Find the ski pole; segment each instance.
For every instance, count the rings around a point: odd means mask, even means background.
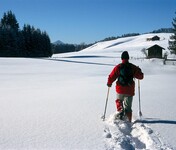
[[[139,100],[139,115],[141,119],[142,114],[141,110],[141,106],[140,93],[140,80],[138,78],[138,88]]]
[[[103,119],[104,122],[106,113],[108,98],[109,96],[110,87],[108,87],[107,95],[106,100],[105,107],[104,114],[101,118]]]

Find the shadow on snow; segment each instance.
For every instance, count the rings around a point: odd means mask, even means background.
[[[140,123],[153,124],[175,124],[176,126],[176,121],[170,120],[163,120],[156,118],[143,118],[145,119],[137,120],[133,123]]]
[[[114,64],[100,63],[93,62],[79,61],[70,60],[62,59],[57,59],[59,58],[55,59],[49,58],[51,59],[44,59],[47,60],[58,61],[62,62],[75,63],[82,64],[86,64],[91,65],[89,64],[94,65],[108,66],[116,66]]]

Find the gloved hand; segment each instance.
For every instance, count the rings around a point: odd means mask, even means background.
[[[108,84],[107,82],[107,86],[110,87],[112,86],[112,84]]]

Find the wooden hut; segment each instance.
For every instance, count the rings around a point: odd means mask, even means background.
[[[156,36],[155,36],[151,38],[153,42],[154,41],[159,41],[160,39],[160,37]]]
[[[148,41],[159,41],[160,39],[160,37],[156,36],[154,36],[150,38],[145,39]]]
[[[146,49],[147,51],[148,49],[148,58],[162,58],[162,56],[164,48],[156,44]]]

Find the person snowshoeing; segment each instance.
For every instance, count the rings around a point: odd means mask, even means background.
[[[140,80],[144,78],[144,74],[142,72],[140,68],[133,64],[129,62],[129,55],[127,51],[124,51],[121,55],[122,63],[119,64],[115,66],[110,74],[109,73],[107,84],[108,87],[111,87],[114,81],[117,80],[116,83],[116,90],[117,94],[116,105],[118,113],[118,116],[116,116],[120,119],[123,119],[124,116],[127,116],[128,119],[131,123],[132,119],[132,103],[133,97],[135,93],[135,83],[133,79],[135,78]]]

